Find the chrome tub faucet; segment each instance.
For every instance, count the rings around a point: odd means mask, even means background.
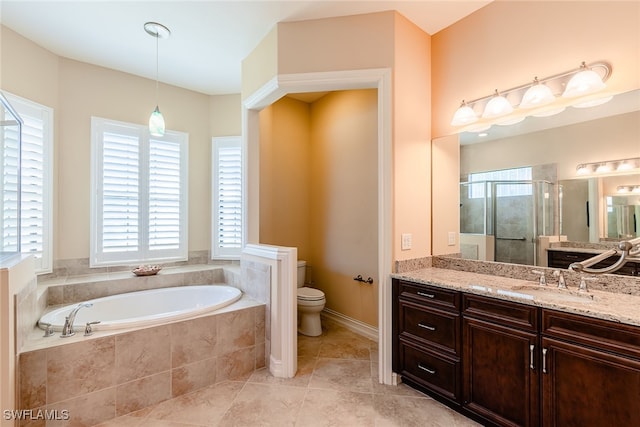
[[[68,316],[65,317],[65,321],[64,325],[62,329],[61,337],[68,337],[72,336],[76,333],[73,328],[73,324],[78,311],[84,307],[89,307],[93,306],[93,303],[80,303],[70,312]]]

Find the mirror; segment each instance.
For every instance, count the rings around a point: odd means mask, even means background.
[[[581,247],[605,247],[612,240],[623,240],[628,236],[638,236],[640,216],[640,193],[618,194],[617,186],[640,186],[640,169],[625,173],[616,172],[586,176],[576,176],[576,166],[580,164],[640,157],[640,90],[635,91],[617,95],[610,103],[586,109],[569,108],[560,114],[546,118],[530,117],[518,124],[510,126],[494,126],[485,133],[460,133],[460,171],[462,183],[466,182],[472,173],[529,167],[534,171],[521,185],[531,186],[531,200],[502,197],[486,189],[488,195],[481,208],[475,207],[470,215],[471,206],[465,204],[470,190],[461,184],[461,251],[464,257],[536,265],[546,265],[546,247],[562,239]],[[484,224],[512,225],[512,230],[492,231],[472,229],[465,233],[469,223],[469,216],[483,218]],[[505,206],[504,211],[515,213],[517,206],[523,207],[523,212],[490,220],[491,216],[500,215],[497,211],[501,204]],[[534,235],[524,234],[523,229],[533,228]],[[505,185],[498,182],[484,185]]]

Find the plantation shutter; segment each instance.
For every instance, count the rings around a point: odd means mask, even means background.
[[[21,201],[21,252],[33,254],[36,259],[42,258],[44,247],[44,235],[45,225],[43,185],[45,172],[43,139],[44,131],[43,121],[23,114],[22,143],[21,184],[22,188]]]
[[[19,148],[19,129],[18,124],[0,127],[0,132],[4,133],[2,148],[2,228],[2,252],[17,252],[19,245],[18,235],[19,233],[18,221],[19,185],[17,177],[19,172],[20,155]],[[12,118],[8,113],[1,120],[12,120]]]
[[[183,261],[188,259],[187,222],[187,182],[188,136],[183,133],[167,131],[163,137],[150,137],[148,129],[143,126],[92,118],[93,148],[92,186],[95,190],[92,202],[92,222],[91,265],[138,264],[148,262]]]
[[[102,182],[103,188],[101,209],[102,217],[102,251],[106,253],[137,252],[140,248],[140,231],[139,227],[140,209],[139,203],[140,189],[140,146],[139,137],[135,135],[124,135],[121,130],[117,133],[108,131],[103,133],[102,158]]]
[[[213,203],[214,223],[212,227],[213,234],[212,239],[214,257],[238,257],[243,243],[243,213],[242,150],[239,137],[230,137],[226,138],[213,138]]]

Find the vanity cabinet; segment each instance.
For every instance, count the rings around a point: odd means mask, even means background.
[[[508,426],[598,426],[635,427],[640,425],[640,327],[483,296],[393,279],[393,370],[402,376],[404,382],[444,402],[454,409],[487,425]]]
[[[538,332],[539,314],[536,307],[472,295],[463,294],[463,388],[463,407],[473,413],[492,423],[500,425],[537,426],[539,422],[539,370],[537,366],[539,362],[539,336]]]
[[[458,406],[461,397],[459,380],[461,373],[460,353],[461,348],[460,325],[460,293],[430,286],[394,280],[394,320],[393,365],[394,371],[402,375],[403,381],[420,389],[426,389],[441,399]]]
[[[586,252],[547,249],[548,266],[551,268],[568,269],[572,263],[583,261],[597,255],[596,253]],[[640,275],[640,263],[630,261],[628,262],[618,270],[610,274],[616,274],[634,276]],[[615,263],[619,258],[619,256],[612,256],[590,267],[593,268],[605,268]]]
[[[591,318],[586,322],[584,317],[572,314],[542,309],[542,420],[544,426],[640,426],[640,409],[637,404],[640,397],[640,328]]]

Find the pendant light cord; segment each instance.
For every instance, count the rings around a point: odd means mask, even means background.
[[[156,109],[158,105],[158,100],[159,84],[158,79],[159,81],[159,33],[156,33],[155,37],[156,39]]]

